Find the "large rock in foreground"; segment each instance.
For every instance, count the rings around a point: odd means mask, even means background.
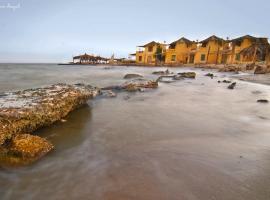
[[[22,157],[37,158],[49,152],[54,147],[47,141],[37,136],[21,135],[20,134],[30,133],[42,127],[48,126],[64,118],[72,111],[84,104],[86,104],[89,99],[94,97],[99,94],[99,89],[82,84],[73,85],[61,84],[57,84],[49,87],[40,88],[1,94],[0,97],[0,154],[6,153]]]

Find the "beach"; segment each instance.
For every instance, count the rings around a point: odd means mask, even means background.
[[[268,104],[261,104],[256,101],[262,99],[270,99],[269,85],[270,75],[256,76],[245,73],[224,73],[213,70],[188,67],[190,68],[169,68],[173,73],[186,72],[196,72],[196,79],[186,79],[169,83],[159,83],[158,89],[132,93],[122,92],[117,94],[116,98],[97,98],[89,101],[86,105],[72,112],[66,119],[66,123],[58,122],[49,127],[38,130],[33,134],[46,138],[55,146],[55,150],[33,165],[20,168],[4,168],[0,170],[0,199],[108,199],[112,200],[125,199],[170,199],[207,200],[211,199],[252,200],[264,200],[269,198],[270,170],[270,137],[269,133],[270,123],[270,108]],[[122,78],[129,73],[141,74],[144,78],[155,80],[159,77],[152,72],[167,69],[156,67],[134,67],[116,66],[112,67],[98,66],[60,66],[53,64],[0,64],[0,92],[14,91],[40,87],[60,83],[74,84],[83,83],[94,86],[103,87],[122,84],[126,81]],[[237,83],[234,90],[229,90],[228,85],[222,80],[229,80]],[[208,73],[214,73],[213,79],[204,75]]]

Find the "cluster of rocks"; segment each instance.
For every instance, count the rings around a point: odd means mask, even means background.
[[[39,88],[1,94],[0,101],[0,160],[9,162],[21,162],[32,162],[38,159],[53,149],[53,145],[48,140],[35,136],[29,134],[42,127],[48,126],[64,118],[72,111],[82,105],[87,103],[88,100],[96,96],[100,93],[99,89],[88,85],[80,84],[73,85],[61,84],[56,84],[49,87]]]
[[[151,74],[163,76],[165,75],[174,74],[168,70],[170,69],[168,69],[164,71],[156,71]]]
[[[159,75],[159,78],[155,81],[158,82],[169,83],[180,80],[184,80],[185,78],[190,79],[195,79],[196,77],[196,73],[194,72],[185,72],[174,74],[172,71],[171,73],[168,69],[165,71],[161,71],[153,72],[154,75]]]
[[[83,84],[67,85],[69,84],[57,84],[47,87],[26,90],[15,92],[11,92],[0,94],[0,163],[10,163],[15,165],[28,164],[35,161],[51,151],[54,147],[48,140],[31,134],[38,129],[52,124],[58,121],[65,121],[64,118],[72,111],[82,105],[87,103],[88,100],[100,95],[107,97],[116,97],[118,92],[142,92],[148,89],[157,89],[159,82],[170,82],[187,79],[196,79],[196,72],[173,73],[168,70],[153,72],[153,74],[160,76],[155,80],[149,80],[144,78],[139,74],[127,74],[122,78],[129,80],[120,85],[105,87],[101,89]],[[229,83],[228,89],[234,89],[236,86],[236,82],[232,83],[226,79],[217,83]],[[257,103],[268,103],[268,100],[262,99]],[[215,74],[209,73],[204,75],[213,78]],[[228,67],[226,71],[233,71],[238,69]],[[249,66],[249,69],[257,67],[255,66]]]
[[[270,66],[258,65],[256,65],[255,69],[254,74],[263,74],[270,73]]]
[[[135,78],[131,80],[126,82],[121,85],[111,86],[102,88],[102,93],[108,93],[108,92],[112,94],[115,91],[121,92],[122,91],[130,92],[143,91],[146,89],[154,89],[158,88],[158,82],[153,80],[150,80],[142,78]],[[126,76],[124,78],[128,76],[126,74]],[[136,77],[138,76],[134,76],[132,77]]]

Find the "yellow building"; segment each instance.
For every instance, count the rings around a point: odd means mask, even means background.
[[[248,35],[241,37],[231,40],[231,45],[230,43],[231,49],[230,56],[228,56],[227,64],[233,64],[250,63],[260,61],[265,61],[266,53],[268,45],[269,47],[268,39],[266,38],[261,38],[255,37]]]
[[[192,41],[189,40],[183,37],[178,40],[173,42],[169,45],[169,47],[166,52],[166,56],[165,61],[166,64],[187,64],[189,59],[189,54],[191,50],[195,50],[197,47],[197,46],[196,42]]]
[[[136,52],[136,62],[137,64],[141,64],[154,65],[159,63],[165,60],[166,44],[159,43],[154,41],[153,41],[149,43],[141,46],[138,46],[139,50],[137,51]]]
[[[194,58],[194,64],[218,64],[220,60],[219,55],[220,55],[220,51],[225,43],[225,39],[224,41],[223,39],[213,35],[213,36],[210,37],[200,42],[199,43],[196,51],[192,52],[194,53],[190,55],[189,61],[193,61]]]

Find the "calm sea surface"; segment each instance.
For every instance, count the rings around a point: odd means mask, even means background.
[[[237,80],[236,90],[227,90],[227,84],[222,83],[218,84],[217,80],[233,79],[230,74],[214,73],[218,76],[212,79],[203,75],[209,72],[200,69],[172,68],[174,72],[191,71],[197,71],[198,77],[194,80],[185,80],[168,84],[162,83],[157,90],[131,94],[121,93],[115,98],[107,99],[101,98],[91,101],[85,106],[75,111],[68,116],[66,123],[57,123],[50,127],[40,130],[34,133],[47,138],[55,145],[56,149],[38,162],[31,166],[17,169],[0,169],[0,200],[37,199],[60,199],[121,200],[264,200],[270,199],[270,105],[257,103],[258,99],[266,98],[270,100],[270,86]],[[150,74],[157,68],[115,67],[111,69],[91,66],[24,65],[0,64],[0,92],[24,89],[43,86],[61,82],[70,83],[82,82],[97,86],[106,86],[119,84],[124,82],[123,77],[126,73],[139,73],[148,78],[158,78]],[[268,75],[258,77],[251,77],[253,81],[258,79],[267,84],[270,83]]]

